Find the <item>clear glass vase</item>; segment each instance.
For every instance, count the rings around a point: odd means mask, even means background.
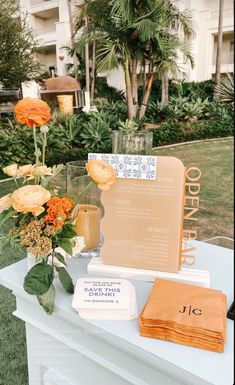
[[[102,237],[100,233],[100,221],[104,214],[104,210],[101,201],[101,192],[95,183],[94,184],[88,175],[85,167],[86,161],[75,161],[67,163],[67,193],[74,201],[78,201],[76,222],[75,222],[78,235],[84,237],[85,247],[79,254],[80,257],[90,257],[99,255],[99,251],[102,244]]]
[[[153,133],[148,131],[142,131],[131,133],[115,130],[117,131],[113,131],[112,142],[112,153],[119,154],[145,155],[151,155],[152,151],[153,141]]]

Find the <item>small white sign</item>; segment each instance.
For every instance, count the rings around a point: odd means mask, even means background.
[[[92,153],[88,153],[88,160],[103,160],[112,165],[116,172],[117,178],[138,179],[151,180],[156,180],[157,176],[157,156],[152,156],[120,154],[108,154]]]
[[[76,307],[80,309],[128,309],[129,303],[128,293],[130,290],[128,281],[125,281],[121,279],[102,279],[102,280],[93,278],[89,279],[80,278],[82,279],[78,279],[76,287],[76,292],[79,293],[76,300]]]
[[[80,318],[91,319],[121,319],[125,320],[137,318],[137,308],[135,288],[129,281],[123,279],[107,278],[81,278],[77,280],[74,296],[72,303],[72,307],[79,313]]]

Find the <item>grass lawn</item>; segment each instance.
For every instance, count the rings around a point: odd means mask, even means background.
[[[219,141],[212,141],[155,150],[155,155],[174,156],[179,158],[183,161],[185,166],[196,165],[202,170],[200,201],[200,210],[198,214],[198,239],[203,239],[218,235],[229,237],[233,237],[233,153],[233,139],[223,139]],[[0,374],[0,385],[27,385],[27,364],[24,323],[11,315],[15,308],[15,301],[13,296],[10,291],[0,286]],[[0,256],[0,269],[24,257],[8,250]],[[0,183],[0,197],[8,193],[14,185],[9,183],[3,187],[2,183]]]
[[[223,236],[233,238],[233,139],[230,138],[217,141],[211,141],[184,145],[173,147],[155,149],[154,154],[161,156],[175,156],[182,160],[186,167],[193,165],[199,167],[202,173],[200,181],[201,185],[201,190],[199,194],[200,204],[198,213],[196,214],[198,219],[197,224],[194,228],[197,228],[197,239],[201,240],[216,236]],[[229,247],[229,244],[224,244],[225,247]]]

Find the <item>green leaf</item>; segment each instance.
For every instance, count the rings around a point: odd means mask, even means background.
[[[11,218],[16,212],[14,209],[10,208],[11,209],[5,210],[0,214],[0,226],[2,226],[4,222]]]
[[[75,226],[71,224],[66,224],[63,228],[60,234],[60,237],[63,238],[72,238],[76,236],[77,236],[77,232],[75,230]]]
[[[50,265],[43,263],[38,263],[30,269],[25,278],[24,283],[24,288],[27,293],[33,295],[42,295],[46,293],[50,287],[53,281],[54,277],[53,269]]]
[[[73,252],[72,249],[73,243],[72,245],[72,240],[71,240],[67,238],[61,238],[59,242],[59,246],[68,254],[72,256]]]
[[[55,288],[53,284],[52,284],[46,292],[42,295],[37,296],[38,301],[39,303],[44,309],[48,314],[52,314],[54,310],[55,294]]]
[[[66,268],[60,267],[59,269],[57,266],[56,270],[58,271],[60,281],[63,287],[68,293],[73,294],[74,292],[74,287],[73,282],[69,274],[65,269]]]
[[[62,263],[66,266],[67,265],[64,257],[61,253],[56,252],[55,255],[58,261]]]

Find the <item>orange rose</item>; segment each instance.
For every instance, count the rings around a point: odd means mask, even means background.
[[[44,125],[49,121],[51,117],[50,112],[50,108],[47,103],[39,99],[27,98],[20,100],[16,105],[14,109],[16,116],[17,121],[22,124],[26,124],[28,127],[39,126],[41,126],[40,127]]]
[[[110,188],[110,185],[114,183],[116,179],[115,171],[113,167],[109,164],[104,161],[100,160],[90,160],[86,165],[86,169],[88,173],[92,180],[96,182],[101,190],[106,190]]]

